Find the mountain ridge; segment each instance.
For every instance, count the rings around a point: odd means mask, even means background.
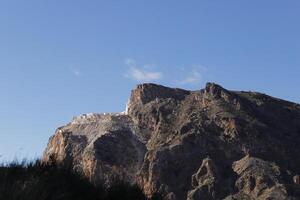
[[[85,123],[70,123],[58,129],[50,139],[43,156],[44,162],[54,156],[58,161],[72,164],[74,170],[81,172],[93,182],[105,181],[109,184],[110,180],[115,176],[121,177],[133,183],[137,183],[150,196],[156,192],[164,194],[166,199],[187,199],[191,200],[202,199],[299,199],[299,188],[300,160],[297,155],[300,155],[300,105],[256,92],[230,91],[214,83],[207,83],[205,88],[197,91],[190,91],[177,88],[170,88],[150,83],[139,85],[132,91],[124,113],[112,114],[96,114],[79,116]]]

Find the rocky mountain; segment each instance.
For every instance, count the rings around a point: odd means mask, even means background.
[[[268,96],[257,92],[247,92],[229,91],[214,83],[207,83],[206,87],[198,91],[191,91],[170,88],[153,84],[140,84],[132,91],[125,113],[91,114],[86,114],[76,117],[68,124],[59,128],[50,139],[43,156],[44,161],[54,158],[59,161],[69,164],[77,171],[82,173],[95,183],[103,181],[108,183],[116,177],[120,177],[133,183],[137,183],[150,196],[156,192],[164,193],[164,198],[170,200],[207,200],[224,199],[228,200],[239,199],[300,199],[300,185],[299,181],[300,167],[300,105]]]

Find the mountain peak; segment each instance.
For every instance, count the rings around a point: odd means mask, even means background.
[[[207,82],[205,87],[204,91],[205,89],[205,94],[210,95],[216,97],[220,97],[222,92],[228,93],[228,91],[221,86],[215,83],[209,82],[208,83]]]
[[[138,85],[131,93],[125,114],[93,114],[81,115],[57,131],[50,139],[44,154],[45,162],[53,156],[62,162],[74,163],[74,168],[89,178],[94,183],[105,180],[108,184],[115,176],[137,184],[150,196],[157,192],[163,193],[166,200],[175,199],[179,200],[230,199],[299,199],[300,193],[299,181],[300,167],[300,109],[299,105],[274,98],[254,92],[244,92],[230,91],[215,83],[207,83],[204,89],[197,91],[189,91],[176,88],[172,88],[150,83]]]
[[[177,99],[182,99],[191,92],[186,90],[176,88],[172,88],[156,84],[150,83],[143,83],[145,84],[140,84],[136,86],[136,88],[131,91],[131,93],[126,109],[126,113],[130,112],[132,106],[137,105],[143,105],[155,100],[162,99],[170,98]]]

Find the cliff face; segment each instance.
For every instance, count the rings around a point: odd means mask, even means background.
[[[169,88],[153,84],[142,84],[132,91],[125,113],[115,114],[88,114],[76,117],[69,124],[57,129],[56,133],[51,137],[43,156],[45,162],[52,157],[62,162],[70,163],[74,169],[88,176],[92,182],[105,181],[109,183],[116,175],[132,182],[138,183],[149,196],[157,191],[164,194],[166,199],[188,200],[213,199],[300,199],[300,187],[299,183],[300,165],[300,105],[271,97],[263,94],[251,92],[239,92],[229,91],[216,84],[208,83],[204,89],[197,91],[190,91]]]

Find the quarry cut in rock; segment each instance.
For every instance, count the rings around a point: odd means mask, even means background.
[[[52,159],[71,165],[73,169],[85,175],[92,183],[105,182],[109,184],[116,176],[132,183],[137,183],[149,197],[156,192],[162,193],[165,199],[173,200],[244,199],[300,199],[300,187],[299,183],[300,165],[300,105],[268,96],[257,92],[243,92],[227,90],[214,83],[207,83],[205,88],[197,91],[170,88],[154,84],[140,84],[132,91],[125,112],[121,113],[89,114],[84,114],[74,118],[71,122],[57,129],[55,134],[50,138],[42,158],[46,162]]]

